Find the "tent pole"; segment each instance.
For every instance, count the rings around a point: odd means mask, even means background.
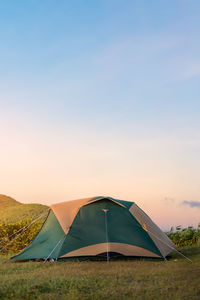
[[[108,232],[107,217],[107,212],[110,210],[106,209],[102,209],[102,210],[105,214],[105,225],[106,237],[107,251],[107,262],[109,262],[109,256],[108,241]]]

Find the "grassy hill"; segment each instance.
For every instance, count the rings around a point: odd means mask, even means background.
[[[39,216],[46,211],[47,211],[48,207],[44,205],[40,204],[23,204],[8,196],[0,194],[0,223],[5,223],[10,224],[19,222],[26,218],[33,219],[37,218]]]

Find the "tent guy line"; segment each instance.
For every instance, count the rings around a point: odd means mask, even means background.
[[[44,263],[46,263],[48,259],[58,246],[61,242],[63,240],[64,242],[65,235],[65,233],[62,238],[61,238],[53,249],[49,254],[45,260]]]

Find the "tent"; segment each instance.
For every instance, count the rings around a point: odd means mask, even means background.
[[[149,216],[133,202],[120,200],[109,197],[93,197],[83,199],[58,203],[51,206],[47,217],[41,229],[33,241],[23,250],[17,255],[11,258],[12,261],[21,260],[44,259],[44,260],[55,259],[53,260],[80,257],[106,257],[108,259],[114,256],[148,257],[155,258],[164,258],[171,252],[177,248],[172,242],[150,218]]]

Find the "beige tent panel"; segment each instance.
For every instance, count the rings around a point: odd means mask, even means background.
[[[159,257],[158,255],[152,252],[140,247],[127,244],[119,243],[99,243],[101,244],[96,244],[81,248],[70,252],[62,256],[62,258],[66,257],[83,256],[94,256],[108,251],[111,252],[116,252],[122,254],[126,256],[134,256],[153,257]]]
[[[91,197],[93,198],[87,198],[65,202],[60,202],[62,203],[55,204],[50,207],[53,211],[59,222],[64,232],[67,234],[72,223],[80,208],[84,205],[89,201],[95,197]]]
[[[101,199],[99,196],[98,199],[92,201],[92,199],[94,199],[98,197],[90,197],[92,198],[87,198],[76,200],[63,202],[56,204],[54,204],[49,208],[52,209],[60,224],[64,232],[67,234],[78,212],[82,206],[87,205],[100,200]],[[119,203],[113,199],[112,201],[124,207],[124,205]],[[102,197],[103,200],[106,197]]]
[[[152,221],[149,216],[142,211],[136,204],[133,204],[130,208],[129,210],[132,214],[142,226],[144,230],[146,230],[153,241],[158,248],[161,253],[164,257],[169,253],[177,249],[170,239],[168,238],[166,234],[164,234],[158,226]]]

